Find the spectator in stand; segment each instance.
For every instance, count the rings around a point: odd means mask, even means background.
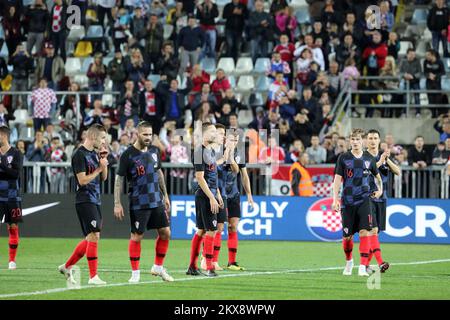
[[[338,93],[339,93],[340,86],[341,76],[339,72],[339,64],[335,61],[331,61],[330,63],[329,70],[326,74],[327,79],[334,96]]]
[[[93,109],[88,112],[83,122],[84,127],[88,127],[94,124],[98,124],[103,125],[103,108],[101,99],[96,99],[95,101],[94,99]]]
[[[188,15],[188,26],[181,29],[178,35],[178,45],[180,52],[179,52],[181,63],[179,72],[181,76],[185,71],[189,65],[191,67],[198,63],[200,51],[203,46],[205,42],[205,32],[198,26],[196,26],[196,18],[192,15]]]
[[[148,26],[147,27],[145,35],[146,42],[145,49],[145,53],[148,57],[146,59],[149,65],[156,63],[161,53],[162,44],[164,40],[164,34],[163,25],[158,21],[158,17],[153,13],[150,17]]]
[[[231,108],[231,112],[233,113],[237,113],[242,107],[241,103],[240,103],[236,97],[232,88],[230,88],[225,91],[225,97],[221,100],[221,104],[222,106],[225,104],[229,104]]]
[[[279,112],[282,118],[288,121],[289,124],[293,123],[294,119],[294,116],[298,113],[299,109],[297,103],[298,101],[296,96],[296,92],[293,90],[289,90],[287,94],[287,96],[281,98],[279,105]]]
[[[120,126],[123,129],[127,120],[131,118],[134,122],[134,125],[137,126],[139,121],[139,99],[136,93],[134,82],[128,79],[125,84],[125,92],[123,96],[118,100],[117,105],[118,112],[119,116]]]
[[[126,64],[126,68],[128,76],[128,80],[133,81],[134,85],[134,90],[140,90],[144,85],[144,83],[150,71],[150,65],[146,63],[143,57],[141,50],[137,48],[131,50],[130,58]]]
[[[374,31],[372,37],[372,43],[363,51],[362,58],[364,64],[367,68],[367,74],[371,76],[378,76],[380,69],[384,67],[385,62],[388,52],[386,44],[382,42],[382,37],[380,32]]]
[[[52,43],[47,42],[45,45],[45,56],[41,57],[37,60],[36,76],[37,80],[45,77],[48,82],[48,87],[58,92],[58,85],[62,79],[65,75],[65,67],[63,59],[59,56],[55,55],[55,51],[54,47]]]
[[[224,105],[223,103],[220,112],[215,111],[215,117],[216,115],[217,122],[222,124],[226,127],[228,128],[230,125],[229,118],[232,113],[230,104],[226,103]]]
[[[278,52],[273,52],[272,55],[271,63],[266,72],[267,76],[270,78],[274,80],[276,78],[276,74],[280,72],[281,73],[283,74],[285,83],[290,83],[289,79],[291,78],[291,70],[288,62],[282,60],[281,58],[281,54]]]
[[[2,23],[5,35],[6,45],[7,45],[9,57],[11,57],[17,47],[20,43],[23,37],[21,29],[22,28],[20,18],[21,20],[21,14],[15,6],[10,6],[8,9],[7,15],[4,16]],[[20,4],[22,3],[20,0]]]
[[[67,22],[67,4],[62,0],[54,0],[54,4],[50,12],[50,39],[55,48],[55,53],[57,54],[60,52],[61,57],[65,62],[66,58],[66,48],[67,30],[66,26]]]
[[[426,168],[430,163],[430,161],[429,156],[424,148],[424,140],[423,136],[417,136],[415,139],[414,143],[414,147],[412,147],[408,153],[409,154],[408,159],[409,165],[412,165],[415,169]]]
[[[288,84],[284,79],[283,75],[284,75],[282,72],[278,71],[275,76],[275,80],[269,87],[268,99],[269,105],[269,109],[271,110],[278,107],[280,102],[282,98],[287,96],[288,90]]]
[[[422,75],[422,67],[420,63],[419,59],[416,58],[416,53],[414,49],[408,48],[406,57],[401,60],[400,65],[400,74],[403,79],[400,87],[406,88],[406,83],[409,82],[409,88],[412,90],[420,90],[420,79]],[[413,94],[414,98],[414,104],[420,105],[420,94],[418,93]],[[416,116],[420,114],[420,106],[416,109]],[[406,101],[406,94],[405,99]]]
[[[204,0],[204,2],[197,4],[197,14],[196,16],[199,21],[201,27],[204,31],[206,36],[205,41],[202,52],[200,56],[200,60],[205,57],[216,58],[216,41],[217,37],[216,32],[216,24],[215,20],[219,15],[217,4],[213,3],[212,0]]]
[[[342,28],[341,38],[343,33],[344,37],[344,42],[345,40],[345,36],[351,34],[355,44],[360,46],[362,44],[364,35],[363,34],[363,28],[357,23],[356,16],[354,12],[348,12],[346,15],[345,21]],[[349,57],[345,57],[344,62],[347,58]],[[366,21],[363,22],[366,23]]]
[[[450,158],[450,138],[446,138],[445,143],[440,141],[433,152],[432,160],[432,164],[443,165],[447,164]]]
[[[129,118],[125,121],[124,126],[124,127],[119,130],[119,136],[128,136],[130,143],[133,144],[136,140],[138,136],[138,132],[135,124],[133,118]]]
[[[41,78],[39,82],[39,88],[33,90],[31,96],[31,100],[33,107],[33,118],[34,128],[35,132],[38,131],[44,130],[51,121],[51,111],[54,105],[57,101],[57,99],[54,91],[47,86],[47,81],[45,78]]]
[[[107,68],[103,63],[103,57],[102,53],[96,53],[94,56],[94,62],[90,64],[87,72],[87,76],[89,79],[89,91],[104,91],[104,83],[105,81]],[[93,100],[100,99],[101,95],[97,94],[92,97]]]
[[[267,57],[268,53],[268,43],[272,41],[273,37],[273,28],[274,24],[272,16],[268,13],[264,11],[264,3],[260,0],[255,0],[255,11],[252,11],[249,16],[248,27],[248,39],[250,39],[251,49],[251,55],[254,63],[258,57]]]
[[[381,31],[383,34],[383,39],[387,39],[388,35],[392,30],[395,20],[394,16],[390,9],[389,1],[382,0],[379,5],[380,11],[380,15]]]
[[[109,139],[106,141],[114,141],[118,139],[118,130],[112,126],[112,121],[110,117],[104,117],[103,120],[103,126],[105,127],[107,135],[109,136]]]
[[[295,121],[291,127],[291,129],[296,139],[300,139],[305,146],[309,146],[312,134],[314,133],[314,129],[305,112],[301,112],[296,115],[294,119]]]
[[[160,107],[159,100],[153,88],[153,84],[151,80],[146,80],[144,86],[144,90],[139,94],[139,98],[140,114],[139,118],[152,124],[153,132],[158,135],[162,124],[161,123],[161,119],[162,113],[159,107]]]
[[[225,25],[226,45],[227,49],[226,56],[231,57],[236,61],[239,57],[242,43],[242,36],[246,21],[248,18],[249,14],[246,6],[238,0],[232,0],[231,2],[225,5],[223,12],[223,17],[226,21]]]
[[[120,50],[116,50],[114,58],[109,63],[107,69],[107,73],[112,81],[113,84],[112,89],[114,91],[118,91],[122,95],[124,91],[124,83],[127,78],[126,67],[125,61]]]
[[[56,137],[62,142],[63,140],[61,136],[55,129],[54,125],[51,123],[49,123],[46,128],[44,132],[44,137],[48,139],[48,141],[52,141],[52,139]]]
[[[274,52],[276,52],[280,54],[282,60],[288,63],[290,67],[291,71],[293,69],[292,66],[295,48],[295,46],[293,43],[289,42],[289,39],[287,35],[283,34],[279,36],[280,42],[274,49]]]
[[[256,110],[256,115],[253,120],[248,126],[251,129],[258,131],[262,129],[266,129],[268,126],[268,119],[266,115],[265,116],[264,108],[262,107],[257,107]]]
[[[9,121],[15,119],[14,116],[9,115],[8,111],[3,103],[3,102],[0,101],[0,126],[5,126],[9,127]]]
[[[170,163],[175,164],[187,164],[190,162],[189,155],[187,147],[183,144],[181,140],[181,136],[173,133],[170,144],[167,150],[170,155]],[[173,169],[169,171],[171,176],[174,180],[173,186],[184,184],[183,183],[182,179],[186,179],[187,175],[187,169]],[[175,190],[172,190],[171,194],[176,194]]]
[[[16,148],[19,150],[23,157],[25,157],[26,151],[26,144],[24,140],[18,140],[16,144]]]
[[[307,48],[311,51],[312,55],[312,59],[319,64],[320,68],[320,70],[325,70],[325,60],[323,55],[323,51],[320,48],[316,47],[314,43],[314,39],[312,34],[307,34],[304,39],[305,43],[305,44],[300,46],[295,50],[294,55],[295,57],[299,57],[302,53],[305,48]]]
[[[120,144],[119,153],[122,154],[123,154],[123,152],[127,150],[130,145],[130,139],[128,135],[121,135],[120,138]]]
[[[278,145],[277,139],[274,137],[270,137],[268,141],[269,146],[262,149],[259,154],[258,160],[260,163],[271,164],[277,164],[284,163],[285,159],[285,153],[283,149],[279,146]]]
[[[320,144],[320,140],[318,135],[312,135],[311,138],[311,146],[306,149],[306,153],[309,155],[310,163],[313,164],[321,164],[326,162],[326,158],[327,154],[326,149],[321,146]]]
[[[297,60],[297,67],[296,84],[297,84],[296,88],[299,93],[303,92],[303,87],[307,84],[310,77],[309,75],[311,70],[311,65],[313,61],[312,54],[311,50],[308,48],[303,48],[305,49],[301,52],[300,56]]]
[[[65,178],[66,180],[65,168],[57,167],[46,167],[47,175],[49,179],[49,191],[54,194],[61,193],[65,193]],[[64,145],[59,137],[54,137],[49,141],[51,141],[50,146],[46,151],[45,158],[46,162],[53,163],[59,163],[67,161],[67,156],[64,150]]]
[[[121,154],[121,146],[119,142],[120,141],[114,140],[111,143],[111,150],[109,154],[108,161],[108,162],[112,164],[116,164],[119,162]]]
[[[207,102],[209,103],[212,109],[212,111],[217,110],[217,101],[215,96],[211,91],[211,87],[209,83],[203,83],[201,92],[195,94],[194,99],[192,105],[192,112],[195,113],[200,107],[202,103]]]
[[[439,115],[438,119],[434,124],[434,128],[439,134],[439,141],[442,142],[446,141],[446,139],[450,137],[450,119],[449,114],[443,114]]]
[[[271,13],[274,17],[278,12],[283,11],[288,7],[288,4],[286,0],[273,0],[270,7],[270,15]]]
[[[304,153],[305,149],[303,144],[301,140],[299,139],[295,139],[293,143],[289,149],[289,153],[287,159],[286,158],[286,163],[294,163],[299,160],[300,156]]]
[[[399,83],[397,79],[397,69],[395,65],[395,61],[393,57],[388,56],[383,67],[380,71],[380,77],[384,77],[388,79],[380,81],[374,81],[376,89],[381,91],[386,90],[394,90],[394,91],[399,89]],[[400,94],[391,93],[387,93],[382,95],[382,104],[398,104],[402,103]],[[393,110],[389,108],[381,109],[381,117],[389,117],[393,116],[398,117],[401,112],[402,117],[406,117],[406,108]],[[373,116],[374,108],[366,108],[366,118],[370,118]]]
[[[148,14],[153,15],[154,15],[158,18],[160,22],[165,22],[166,18],[168,14],[167,7],[166,9],[165,3],[164,3],[159,0],[155,0],[151,3]]]
[[[226,90],[231,89],[231,86],[229,81],[225,74],[224,70],[219,68],[216,72],[216,79],[212,82],[211,86],[211,90],[212,92],[215,96],[217,103],[217,104],[221,105],[220,104],[225,95]]]
[[[426,90],[441,90],[441,77],[445,75],[445,69],[444,65],[442,61],[439,57],[437,52],[431,49],[427,51],[426,56],[423,67],[424,74],[426,78]],[[443,97],[441,93],[428,93],[428,99],[430,105],[441,104],[443,103]],[[433,117],[437,116],[440,110],[437,107],[432,108],[433,113]]]
[[[278,112],[273,111],[268,113],[268,122],[266,122],[266,127],[264,127],[268,132],[268,134],[271,134],[272,130],[278,130],[280,129],[279,122],[280,116]]]
[[[211,122],[209,123],[215,124],[216,123],[216,119],[212,108],[211,107],[210,103],[206,101],[202,102],[201,101],[200,107],[196,110],[195,115],[195,119],[196,121],[200,121],[202,123]]]
[[[128,38],[131,38],[132,35],[130,31],[130,16],[125,8],[119,8],[121,9],[114,8],[113,11],[114,22],[113,27],[114,32],[113,33],[113,40],[115,51],[121,50],[121,45],[128,43]]]
[[[436,0],[434,5],[429,11],[427,19],[427,28],[431,31],[432,35],[432,46],[435,52],[439,52],[439,44],[442,42],[444,57],[450,57],[447,44],[447,34],[449,25],[450,13],[449,8],[445,4],[445,0]]]
[[[169,10],[167,18],[167,23],[173,26],[174,28],[173,32],[170,38],[176,45],[176,37],[182,28],[187,26],[188,24],[188,13],[187,13],[185,8],[183,2],[179,1],[177,1],[175,7]]]
[[[164,115],[162,119],[164,121],[176,121],[178,128],[184,127],[184,117],[183,112],[185,108],[185,98],[189,93],[192,87],[192,82],[189,76],[187,79],[187,85],[185,89],[178,89],[179,82],[175,79],[171,80],[168,84],[167,77],[163,75],[160,81],[154,91],[161,96],[163,102],[164,110]]]
[[[329,39],[329,36],[327,32],[323,27],[323,25],[321,21],[314,21],[312,28],[313,27],[311,34],[312,34],[314,41],[314,42],[318,39],[322,39],[323,43],[327,43]]]
[[[141,7],[138,7],[134,8],[134,15],[131,19],[130,24],[130,31],[136,41],[139,41],[145,38],[146,30],[146,28],[148,24],[147,17],[143,15],[143,12]]]
[[[305,87],[302,94],[302,98],[300,100],[300,105],[302,108],[301,110],[305,112],[311,122],[314,122],[321,112],[317,99],[313,96],[311,87]],[[308,141],[305,145],[309,145],[309,138]]]
[[[349,58],[353,58],[354,59],[356,64],[358,64],[361,54],[361,53],[358,47],[354,42],[354,38],[352,34],[348,33],[344,35],[344,37],[343,42],[337,47],[336,52],[336,60],[342,68],[342,70],[345,64],[345,63]]]
[[[275,23],[276,31],[277,35],[286,35],[289,40],[293,41],[295,36],[295,31],[297,28],[297,21],[294,12],[293,8],[287,6],[275,13]]]
[[[209,84],[210,82],[210,76],[206,71],[202,70],[201,66],[199,64],[195,64],[192,69],[192,81],[193,85],[192,92],[195,93],[201,92],[203,84],[205,83]],[[194,96],[192,96],[193,100]]]
[[[348,145],[345,137],[339,137],[335,148],[334,150],[335,151],[331,153],[331,157],[327,158],[327,163],[336,163],[337,160],[339,156],[340,155],[348,151]],[[327,156],[330,155],[329,153]]]
[[[398,53],[400,49],[400,43],[398,38],[398,34],[394,32],[390,32],[389,35],[387,42],[388,52],[388,56],[392,56],[396,61],[398,58]]]
[[[45,162],[45,154],[48,147],[45,143],[43,133],[42,131],[35,131],[35,138],[33,142],[28,145],[27,151],[25,157],[26,161],[35,162]],[[28,182],[27,188],[28,192],[33,192],[33,178],[32,171],[28,170],[27,178]],[[40,186],[40,190],[37,192],[44,192],[45,186],[45,169],[43,166],[41,169]]]
[[[278,123],[279,129],[279,136],[280,146],[284,149],[286,153],[288,152],[290,147],[294,141],[294,137],[292,131],[290,131],[289,123],[285,120],[284,119],[280,119]]]
[[[28,80],[30,72],[33,66],[33,60],[28,52],[22,45],[18,45],[15,51],[10,58],[8,64],[13,66],[13,70],[11,74],[13,78],[11,91],[28,91]],[[15,109],[20,109],[24,105],[26,106],[26,95],[14,95],[12,98],[12,104]],[[16,101],[20,97],[20,102]]]
[[[43,2],[43,0],[35,0],[34,4],[31,5],[25,12],[25,18],[29,20],[28,30],[27,43],[26,50],[31,54],[34,46],[36,50],[36,54],[39,54],[42,48],[42,44],[44,40],[44,34],[47,30],[47,27],[49,23],[49,12],[46,6]]]
[[[163,45],[162,54],[157,61],[156,66],[156,72],[160,74],[160,75],[165,74],[170,79],[176,79],[178,74],[178,70],[180,66],[180,61],[175,55],[173,45],[171,42],[165,42]]]

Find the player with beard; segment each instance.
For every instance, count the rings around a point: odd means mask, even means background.
[[[138,283],[140,279],[140,271],[139,267],[141,252],[141,243],[146,230],[156,229],[158,234],[156,241],[154,265],[151,270],[151,274],[159,276],[165,281],[173,282],[174,280],[163,266],[164,260],[169,247],[170,231],[169,223],[170,201],[167,192],[162,169],[159,149],[151,145],[153,134],[152,126],[149,122],[143,121],[137,126],[138,134],[138,140],[122,154],[119,161],[119,168],[116,176],[114,192],[114,214],[117,219],[123,220],[124,212],[121,201],[122,188],[125,176],[129,186],[129,207],[131,227],[131,237],[129,243],[129,256],[132,270],[132,274],[129,283]]]
[[[76,201],[75,207],[85,239],[78,244],[69,260],[58,268],[60,272],[73,283],[72,267],[86,254],[88,262],[90,277],[88,284],[95,285],[100,285],[107,284],[97,276],[98,258],[98,243],[102,226],[102,220],[100,196],[100,182],[106,180],[108,175],[108,148],[106,144],[106,130],[102,125],[94,124],[88,128],[85,141],[74,153],[72,159],[72,169],[77,182]]]

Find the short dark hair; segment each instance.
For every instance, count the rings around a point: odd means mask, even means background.
[[[143,121],[139,122],[139,123],[137,127],[137,129],[139,132],[141,128],[152,128],[152,126],[150,122],[146,121]]]
[[[9,138],[11,131],[9,127],[5,126],[0,126],[0,133],[2,134],[6,134],[8,138]]]
[[[226,130],[226,128],[223,124],[219,123],[215,124],[216,129],[221,129]]]
[[[420,138],[424,139],[425,138],[421,135],[417,135],[414,140],[418,140],[416,139]]]
[[[407,50],[407,54],[412,51],[415,52],[415,49],[413,48],[408,48]]]
[[[229,114],[229,117],[234,116],[237,118],[238,118],[238,115],[234,112],[233,112]]]
[[[380,136],[381,138],[381,135],[379,131],[375,129],[371,129],[367,132],[367,136],[369,134],[377,134],[379,138]]]

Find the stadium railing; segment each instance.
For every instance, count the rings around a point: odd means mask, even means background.
[[[392,174],[388,178],[387,196],[395,198],[431,198],[450,199],[450,177],[445,166],[434,165],[421,170],[410,166],[401,166],[401,173],[398,177]],[[23,193],[72,193],[76,191],[76,183],[69,162],[54,163],[42,162],[25,162],[21,178]],[[195,183],[192,164],[181,164],[161,163],[169,195],[182,195],[191,194]],[[247,166],[253,195],[273,195],[272,175],[266,174],[267,166],[262,164],[248,164]],[[101,192],[107,194],[113,194],[117,165],[112,165],[109,170],[109,177],[101,186]],[[312,168],[334,168],[333,164],[326,165],[308,166]],[[331,182],[327,187],[329,197],[331,194]],[[285,164],[279,166],[287,169],[291,165]],[[289,181],[285,180],[285,184],[289,185]],[[241,194],[245,194],[241,187]]]

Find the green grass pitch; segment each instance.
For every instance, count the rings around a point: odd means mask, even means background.
[[[109,283],[107,287],[87,288],[88,273],[87,264],[85,257],[79,263],[82,276],[82,288],[78,290],[66,290],[66,282],[63,276],[57,272],[57,267],[66,260],[79,240],[69,239],[21,238],[17,260],[18,269],[13,271],[7,270],[7,238],[3,237],[0,241],[0,300],[11,299],[224,299],[450,299],[450,251],[447,245],[382,244],[384,258],[393,264],[387,273],[381,275],[380,289],[369,290],[366,283],[367,278],[358,277],[356,267],[351,277],[345,277],[341,275],[344,259],[340,243],[261,241],[240,241],[237,261],[248,270],[244,272],[221,271],[219,278],[191,277],[184,275],[188,264],[190,248],[190,241],[171,241],[165,265],[176,280],[172,283],[166,283],[149,273],[154,258],[154,239],[147,239],[143,242],[141,260],[141,284],[131,286],[127,282],[131,274],[128,257],[128,240],[102,239],[99,246],[99,276]],[[220,260],[221,265],[225,264],[227,259],[226,243],[224,240]],[[359,262],[358,253],[358,244],[354,243],[355,262]]]

